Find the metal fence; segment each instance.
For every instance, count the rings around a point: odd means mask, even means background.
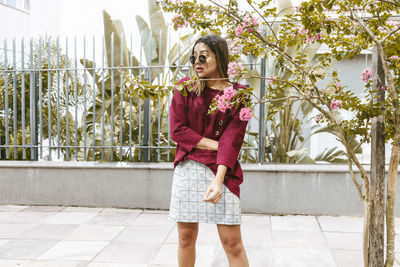
[[[125,41],[125,36],[110,35],[109,39],[104,37],[79,40],[77,38],[63,39],[41,38],[28,41],[4,40],[3,51],[0,56],[0,159],[13,160],[67,160],[136,161],[173,161],[175,151],[175,144],[171,139],[169,128],[169,107],[172,96],[152,100],[130,97],[126,85],[127,79],[135,75],[154,84],[171,85],[171,81],[189,75],[190,66],[187,47],[194,40],[193,36],[185,37],[186,44],[180,36],[175,44],[169,35],[167,43],[156,44],[151,41],[146,47],[146,40],[141,37],[139,59],[133,53],[133,39],[131,34],[129,42]],[[249,138],[254,138],[247,134],[240,156],[242,162],[263,162],[263,151],[264,107],[261,103],[258,116],[260,122],[252,121],[256,126],[259,122],[256,146]],[[265,71],[265,63],[249,61],[249,68],[261,68],[261,72]],[[162,56],[162,46],[166,46],[167,55],[163,63]],[[265,85],[261,82],[261,95]],[[126,43],[131,43],[129,49]]]

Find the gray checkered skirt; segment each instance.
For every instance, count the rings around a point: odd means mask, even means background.
[[[178,163],[174,171],[170,206],[169,215],[169,219],[176,222],[199,222],[219,224],[232,225],[241,224],[241,205],[239,197],[235,196],[223,183],[222,188],[222,199],[216,204],[203,201],[205,193],[215,176],[211,170],[206,165],[192,160],[188,159]]]

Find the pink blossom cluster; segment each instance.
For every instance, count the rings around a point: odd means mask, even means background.
[[[173,17],[173,21],[175,25],[176,24],[178,28],[183,28],[184,25],[186,27],[189,23],[189,21],[191,21],[196,17],[196,13],[195,13],[191,15],[192,16],[187,19],[189,20],[183,19],[183,18],[181,14],[177,14]]]
[[[217,107],[221,112],[225,113],[227,109],[232,107],[232,105],[231,101],[236,94],[236,90],[231,86],[226,88],[225,87],[223,95],[218,95],[218,93],[215,97],[216,102],[217,100]]]
[[[369,78],[372,78],[372,73],[371,69],[367,68],[362,72],[361,80],[365,82],[367,82],[371,79]]]
[[[311,36],[308,34],[309,30],[302,27],[298,31],[297,37],[300,37],[304,35],[306,36],[306,43],[311,43],[315,41],[316,40],[320,40],[322,38],[322,34],[320,33],[315,36]]]
[[[306,43],[311,43],[315,41],[316,40],[320,40],[322,36],[322,34],[320,33],[315,36],[312,36],[306,35]]]
[[[304,29],[303,27],[299,29],[298,32],[298,37],[300,35],[304,35],[308,34],[309,30],[308,29]]]
[[[342,101],[340,100],[333,99],[331,100],[331,104],[330,106],[332,110],[336,110],[341,107],[342,107]]]
[[[381,88],[381,90],[386,91],[387,90],[387,86],[385,85],[384,84]]]
[[[235,30],[235,34],[238,36],[242,34],[242,33],[246,31],[250,33],[258,26],[258,19],[254,17],[250,17],[250,14],[246,14],[244,18],[243,17],[243,22],[236,27]]]
[[[341,83],[338,81],[337,80],[334,84],[338,90],[341,86]]]
[[[223,94],[228,100],[232,100],[233,98],[236,94],[236,90],[231,86],[224,89],[224,94]]]
[[[244,67],[242,63],[230,62],[228,65],[228,70],[227,72],[229,79],[234,80],[235,80],[240,73],[240,72],[244,70]]]
[[[399,60],[400,58],[400,57],[399,57],[395,55],[392,56],[388,58],[392,60]]]
[[[252,117],[252,112],[251,108],[247,107],[243,108],[241,108],[239,115],[239,119],[243,121],[247,121],[251,119]]]

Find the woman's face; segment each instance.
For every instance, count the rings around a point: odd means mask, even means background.
[[[206,44],[200,42],[195,45],[194,50],[194,55],[196,58],[194,66],[195,70],[200,78],[219,78],[219,75],[217,69],[217,63],[215,55],[211,50]],[[206,57],[206,61],[203,65],[199,60],[198,56],[199,57],[201,55],[205,55]]]

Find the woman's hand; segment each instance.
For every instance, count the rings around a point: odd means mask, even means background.
[[[207,190],[203,199],[203,201],[208,202],[210,202],[214,204],[217,204],[220,200],[222,196],[222,183],[220,182],[216,179],[214,179]]]
[[[221,200],[222,196],[222,186],[228,167],[223,165],[218,165],[217,173],[215,178],[212,182],[207,190],[205,195],[203,199],[203,201],[210,202],[214,204],[216,204]]]
[[[217,151],[218,149],[218,141],[204,137],[203,137],[195,147],[195,148],[199,149],[210,150]]]

